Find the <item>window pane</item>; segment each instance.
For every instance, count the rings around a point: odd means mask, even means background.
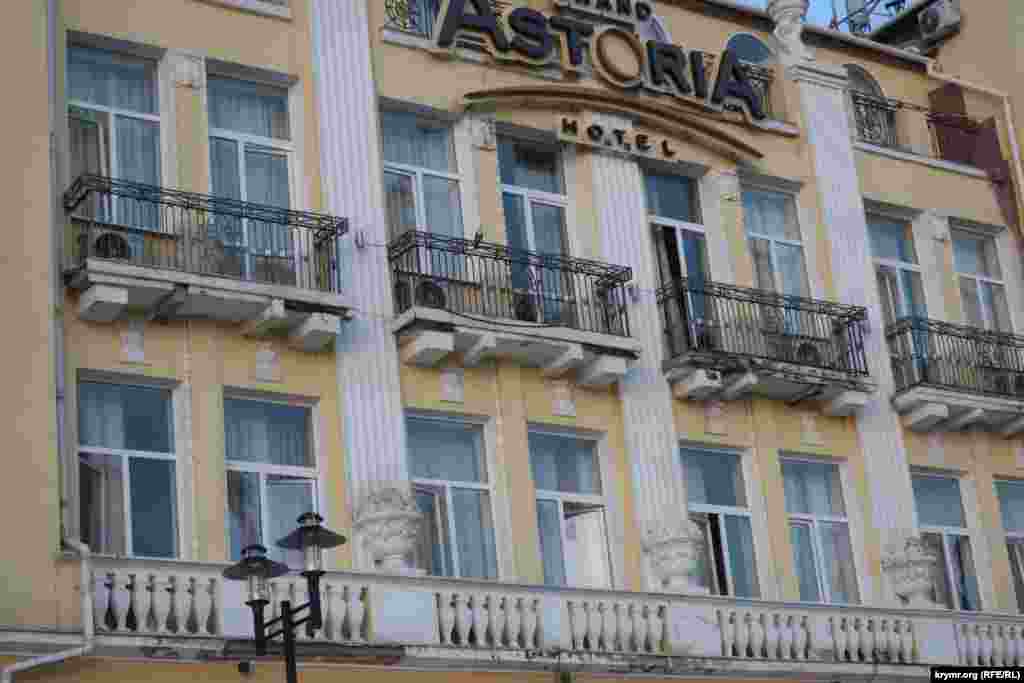
[[[456,543],[458,550],[459,570],[460,576],[468,578],[497,579],[497,564],[494,531],[488,492],[469,489],[452,488],[451,493],[454,519],[456,528]]]
[[[285,563],[293,567],[302,566],[303,559],[301,550],[287,550],[276,546],[277,542],[293,531],[297,525],[297,519],[306,512],[315,512],[317,508],[315,497],[315,482],[311,479],[278,475],[266,475],[266,521],[268,555],[277,561]]]
[[[408,441],[409,465],[412,476],[416,478],[474,482],[486,482],[486,473],[482,462],[483,452],[482,429],[478,426],[461,423],[417,418],[407,418],[406,422]]]
[[[610,573],[608,559],[608,550],[603,507],[566,501],[563,504],[566,523],[566,533],[565,562],[567,578],[571,587],[608,588],[610,584]]]
[[[944,605],[950,609],[954,608],[953,598],[947,573],[947,559],[941,533],[921,533],[923,543],[934,552],[938,560],[933,569],[933,599],[937,604]]]
[[[781,294],[804,297],[809,296],[807,277],[802,247],[777,243],[775,245],[776,255],[776,262],[781,278]]]
[[[159,123],[119,116],[115,120],[115,134],[117,142],[117,175],[119,179],[150,185],[160,185]],[[160,229],[160,207],[155,202],[126,196],[115,197],[115,219],[118,224],[152,230]],[[133,248],[142,249],[141,236],[132,234],[128,241],[136,243]]]
[[[952,527],[966,527],[960,492],[959,481],[954,478],[924,476],[916,475],[911,477],[919,523],[925,525]]]
[[[903,221],[897,221],[869,215],[868,219],[869,237],[873,257],[917,264],[917,257],[914,245],[911,224]]]
[[[755,560],[752,537],[751,521],[749,517],[734,515],[723,515],[725,529],[729,555],[730,569],[736,596],[746,598],[760,598],[759,586],[755,569]]]
[[[389,231],[389,238],[394,239],[406,231],[416,229],[417,225],[414,188],[414,178],[409,175],[391,172],[384,172],[385,202]]]
[[[540,253],[561,255],[566,253],[563,236],[565,227],[563,207],[535,202],[531,202],[536,252]]]
[[[67,51],[68,68],[67,77],[68,95],[70,99],[139,112],[153,114],[157,113],[156,65],[153,61],[120,55],[102,50],[79,47],[69,47]]]
[[[214,196],[237,200],[241,199],[241,181],[238,151],[238,142],[221,138],[210,138],[211,164],[211,185]],[[243,222],[239,217],[223,215],[209,215],[215,223],[211,228],[212,237],[221,240],[228,245],[244,245]],[[221,264],[229,274],[241,276],[242,272],[240,257],[232,268],[225,262]]]
[[[811,530],[809,526],[804,524],[791,524],[790,528],[794,557],[794,562],[799,588],[800,601],[820,602],[821,598],[817,578],[817,571],[813,555]]]
[[[79,458],[80,486],[80,506],[82,539],[94,553],[123,555],[126,551],[124,529],[125,516],[124,499],[124,486],[121,457],[92,454],[81,454]]]
[[[415,113],[392,111],[382,111],[381,116],[383,148],[383,157],[386,162],[399,163],[444,172],[456,172],[457,168],[452,134],[450,124],[418,117]]]
[[[211,76],[207,78],[210,127],[270,138],[290,140],[287,94],[286,89],[245,81]]]
[[[1024,482],[1016,481],[996,481],[995,488],[1000,505],[1003,528],[1006,532],[1024,532]]]
[[[845,523],[820,522],[819,529],[821,539],[823,568],[831,593],[828,601],[838,603],[858,603],[858,595],[848,527]]]
[[[501,183],[556,194],[563,194],[558,148],[517,141],[506,138],[499,138],[498,148]]]
[[[901,301],[900,316],[927,317],[923,288],[920,273],[915,271],[901,270],[900,275],[903,286],[903,296]]]
[[[694,184],[690,178],[678,175],[662,174],[646,171],[644,176],[648,213],[654,215],[672,219],[694,223],[698,223],[699,219],[696,212]]]
[[[571,280],[560,267],[542,267],[535,270],[539,277],[539,282],[535,283],[534,291],[538,291],[540,297],[544,321],[550,323],[564,320],[572,310],[571,304],[564,300],[572,296]],[[536,252],[543,254],[563,255],[566,251],[563,239],[564,223],[564,211],[562,207],[535,202],[531,202]]]
[[[76,178],[85,173],[105,175],[108,167],[108,161],[105,156],[105,147],[101,142],[101,124],[106,128],[106,123],[102,124],[96,119],[100,118],[92,112],[75,107],[70,107],[68,119],[71,177]]]
[[[974,235],[958,231],[953,231],[954,264],[958,273],[980,275],[996,279],[1001,279],[1001,275],[997,255],[995,240],[989,237]]]
[[[464,238],[458,182],[435,176],[423,175],[423,189],[427,228],[430,232],[459,238]]]
[[[566,579],[561,534],[561,520],[557,502],[548,500],[537,500],[538,528],[544,575],[544,584],[550,586],[566,586]]]
[[[746,189],[742,194],[745,227],[748,234],[799,241],[801,237],[796,218],[795,209],[792,196],[775,192]]]
[[[137,556],[172,558],[176,556],[176,517],[175,462],[168,460],[159,460],[147,458],[129,458],[129,465],[131,500],[132,552]]]
[[[1012,539],[1007,542],[1007,549],[1010,562],[1019,612],[1024,612],[1024,541],[1017,539]]]
[[[171,404],[169,391],[157,388],[89,382],[80,382],[79,387],[79,441],[82,445],[121,449],[169,453],[174,451],[171,435]]]
[[[757,288],[769,292],[774,292],[776,289],[770,251],[771,251],[771,244],[769,240],[758,238],[749,238],[749,244],[753,261]]]
[[[503,205],[505,221],[507,243],[511,250],[528,251],[530,247],[528,240],[524,197],[506,192],[503,196]],[[517,290],[527,290],[530,286],[530,273],[528,264],[520,262],[514,262],[510,264],[513,287]]]
[[[698,555],[696,573],[700,580],[700,585],[709,590],[710,594],[715,595],[727,594],[722,582],[719,548],[717,542],[719,538],[718,521],[718,515],[702,513],[692,513],[690,517],[700,530],[704,543],[704,551]]]
[[[989,322],[988,329],[1004,332],[1012,332],[1011,328],[1004,286],[983,282],[981,286],[982,301]]]
[[[309,434],[310,412],[308,408],[255,400],[224,399],[226,459],[231,460],[290,466],[309,467],[314,466]]]
[[[952,557],[953,579],[959,594],[959,609],[977,611],[981,609],[981,604],[973,558],[973,554],[969,538],[965,536],[951,535],[947,537]]]
[[[772,51],[761,41],[752,35],[746,34],[739,34],[732,37],[727,44],[727,48],[733,51],[738,59],[755,64],[765,64],[770,63],[773,59]]]
[[[793,461],[782,461],[782,471],[784,480],[786,509],[789,513],[843,516],[845,514],[838,466],[834,464]]]
[[[727,453],[711,452],[685,448],[681,450],[687,485],[687,495],[690,503],[738,507],[746,507],[739,456]]]
[[[973,278],[960,276],[959,280],[961,299],[966,323],[971,326],[983,329],[985,326],[978,294],[978,282]]]
[[[899,289],[897,271],[887,266],[876,265],[876,282],[879,291],[883,313],[884,321],[887,325],[892,323],[901,316],[901,309],[899,305]]]
[[[443,489],[436,489],[431,487],[415,486],[414,490],[417,505],[423,515],[423,528],[421,532],[418,554],[418,566],[432,576],[449,576],[453,574],[448,540],[447,515]]]
[[[528,437],[532,475],[536,488],[542,490],[589,494],[601,494],[601,487],[594,441],[571,437],[531,432]]]
[[[228,469],[227,474],[228,518],[228,528],[231,557],[234,561],[240,558],[241,549],[256,543],[266,545],[262,536],[260,527],[261,507],[259,488],[259,475],[254,472],[243,472]]]

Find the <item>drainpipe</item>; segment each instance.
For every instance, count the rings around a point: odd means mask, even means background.
[[[6,667],[0,673],[0,683],[12,683],[14,674],[41,666],[61,662],[76,657],[87,655],[94,649],[94,616],[93,612],[91,552],[88,546],[76,540],[65,539],[65,544],[74,548],[80,558],[80,580],[81,614],[83,634],[83,645],[52,654],[32,658],[20,661]]]

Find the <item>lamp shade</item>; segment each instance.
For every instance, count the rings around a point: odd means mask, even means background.
[[[347,538],[328,529],[322,525],[323,517],[313,512],[307,512],[300,516],[297,521],[300,527],[275,543],[279,547],[292,550],[301,550],[303,554],[303,562],[305,571],[321,572],[323,568],[322,550],[344,544]]]
[[[263,545],[253,544],[243,549],[241,560],[223,571],[223,576],[228,579],[245,581],[252,577],[257,577],[265,579],[275,578],[287,574],[290,570],[286,565],[271,560],[266,556],[267,550]]]

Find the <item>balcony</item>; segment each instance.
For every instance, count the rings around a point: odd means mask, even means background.
[[[65,279],[69,286],[81,292],[77,311],[83,319],[106,323],[131,314],[153,319],[210,319],[243,324],[243,331],[250,336],[285,334],[294,346],[312,351],[326,346],[336,335],[339,317],[347,315],[338,295],[337,238],[347,230],[345,219],[87,175],[80,176],[65,194]]]
[[[791,674],[796,669],[809,676],[868,675],[896,678],[925,676],[929,665],[1024,665],[1024,619],[1018,616],[932,610],[823,605],[670,594],[548,588],[535,585],[329,571],[321,581],[325,628],[309,639],[300,628],[299,655],[325,661],[369,661],[413,667],[542,670],[563,667],[594,673],[692,675],[716,673],[758,677]],[[252,637],[251,615],[244,603],[245,585],[221,579],[222,564],[94,558],[90,589],[97,635],[95,654],[213,660],[236,658],[257,659],[243,641]],[[304,600],[305,580],[295,574],[273,581],[271,618],[282,599]]]
[[[664,324],[667,358],[665,369],[677,398],[734,400],[752,394],[794,402],[813,399],[821,402],[827,415],[849,415],[864,405],[871,390],[862,323],[867,319],[864,308],[703,281],[682,279],[659,289],[658,300]]]
[[[639,354],[639,344],[630,338],[625,286],[633,276],[629,268],[565,256],[517,250],[499,244],[450,237],[421,231],[407,231],[388,246],[397,318],[392,327],[398,336],[402,361],[425,367],[435,366],[454,352],[460,354],[464,366],[475,366],[490,358],[511,359],[525,366],[542,368],[545,375],[557,378],[576,369],[579,384],[598,386],[611,384],[625,373],[627,360]]]
[[[1024,341],[1024,337],[922,318],[903,318],[888,327],[886,332],[897,390],[892,400],[908,427],[917,431],[956,431],[975,425],[990,429],[1009,437],[1024,431]]]

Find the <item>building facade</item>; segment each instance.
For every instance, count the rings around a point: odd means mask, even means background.
[[[7,187],[24,215],[12,280],[9,380],[26,396],[9,423],[13,470],[0,489],[10,536],[0,620],[6,674],[17,680],[280,679],[280,661],[252,656],[244,587],[220,574],[250,542],[271,546],[310,508],[350,541],[328,554],[323,630],[299,642],[302,680],[369,677],[519,680],[925,677],[931,664],[1024,664],[1024,336],[1019,201],[1004,176],[1019,174],[1011,115],[991,84],[948,78],[928,56],[803,24],[805,0],[771,0],[764,12],[717,0],[345,0],[148,0],[123,6],[98,0],[16,2],[7,51],[30,70],[8,137]],[[289,575],[273,582],[270,601],[303,600],[304,580]],[[298,559],[275,547],[271,555],[294,566]]]

